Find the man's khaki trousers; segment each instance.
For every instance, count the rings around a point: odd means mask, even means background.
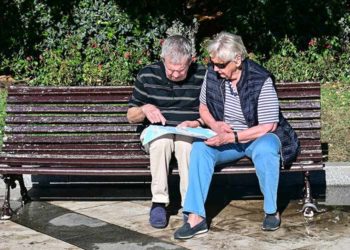
[[[193,138],[191,137],[180,135],[168,134],[160,137],[151,142],[148,149],[150,156],[150,164],[152,179],[151,187],[152,197],[152,202],[163,203],[169,203],[168,180],[169,166],[173,151],[177,161],[180,178],[180,191],[182,200],[181,203],[183,206],[188,184],[188,178],[189,160]]]

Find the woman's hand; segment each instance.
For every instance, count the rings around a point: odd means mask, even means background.
[[[203,142],[209,146],[220,146],[226,144],[233,143],[234,141],[233,137],[233,133],[232,132],[230,133],[220,133],[215,136],[208,139]]]
[[[231,127],[226,123],[222,121],[216,121],[216,122],[212,124],[210,128],[215,132],[218,134],[223,133],[232,133],[233,131]]]

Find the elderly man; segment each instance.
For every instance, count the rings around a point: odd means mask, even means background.
[[[169,37],[165,40],[162,46],[161,57],[161,61],[157,62],[142,69],[137,76],[133,93],[130,99],[127,115],[129,123],[136,123],[143,122],[146,126],[149,124],[159,124],[171,126],[179,126],[196,127],[200,125],[199,114],[199,95],[205,72],[204,67],[192,62],[192,57],[191,44],[189,40],[179,35]],[[150,164],[152,179],[151,187],[152,197],[152,206],[150,212],[150,224],[156,228],[164,228],[167,224],[167,216],[165,206],[169,203],[168,184],[169,165],[173,152],[177,160],[180,179],[180,191],[182,199],[182,205],[186,193],[188,182],[188,171],[189,159],[192,143],[192,137],[170,134],[158,138],[152,141],[147,149],[150,155]]]
[[[204,205],[208,192],[215,165],[248,157],[253,161],[261,190],[264,197],[264,210],[265,214],[262,226],[263,230],[272,231],[278,229],[281,221],[277,208],[277,191],[279,180],[280,163],[288,165],[295,159],[299,151],[299,142],[296,134],[279,110],[279,105],[272,74],[261,66],[246,58],[247,52],[240,37],[223,31],[208,43],[208,50],[211,60],[202,88],[200,99],[200,115],[205,124],[217,133],[218,135],[205,141],[194,141],[190,159],[189,184],[183,211],[189,215],[187,222],[175,232],[175,239],[186,239],[208,231]]]

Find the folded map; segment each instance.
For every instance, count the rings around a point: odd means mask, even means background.
[[[155,139],[163,135],[168,134],[177,134],[182,135],[199,138],[203,139],[207,139],[212,137],[216,135],[216,133],[212,130],[199,127],[195,128],[185,127],[175,127],[167,126],[153,125],[148,126],[143,132],[142,145],[145,145]]]

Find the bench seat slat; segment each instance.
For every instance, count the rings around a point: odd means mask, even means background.
[[[35,151],[44,150],[94,150],[98,151],[101,150],[113,150],[128,149],[132,149],[139,150],[140,148],[140,144],[137,140],[137,142],[114,143],[112,144],[108,143],[104,144],[100,143],[92,143],[76,144],[72,143],[60,144],[39,144],[33,143],[19,144],[15,143],[9,144],[5,143],[4,145],[4,149],[7,150],[31,150]]]
[[[10,137],[5,137],[4,140],[7,143],[44,143],[55,144],[78,143],[109,143],[132,142],[139,142],[140,138],[139,134],[131,134],[127,135],[123,134],[117,135],[100,135],[92,134],[94,135],[78,136],[73,135],[69,136],[52,136],[48,137],[42,136],[34,136],[18,135],[14,135]]]
[[[139,153],[135,154],[131,153],[127,156],[120,154],[105,155],[101,154],[96,155],[92,154],[87,155],[85,154],[81,155],[77,154],[73,155],[67,154],[62,155],[58,154],[16,154],[12,154],[2,153],[0,157],[1,162],[11,165],[20,162],[23,164],[28,165],[32,164],[35,165],[45,164],[58,165],[83,165],[104,166],[108,165],[119,166],[125,164],[128,166],[134,165],[132,166],[138,165],[141,161],[148,164],[149,155]],[[321,151],[317,151],[313,150],[313,151],[306,152],[299,155],[297,160],[298,162],[305,161],[310,161],[317,162],[322,160],[322,155]],[[240,163],[245,161],[237,161]]]
[[[47,141],[39,140],[44,138],[42,137],[27,138],[27,141],[23,141],[23,137],[15,137],[22,140],[13,140],[11,141],[7,139],[3,146],[3,150],[20,149],[59,149],[94,149],[98,150],[104,148],[108,149],[131,148],[140,148],[139,137],[138,135],[120,135],[119,141],[116,140],[112,142],[108,141],[103,142],[102,140],[96,142],[87,140],[82,141],[81,140],[79,144],[74,141],[72,142],[68,140],[69,137],[64,137],[60,140],[57,140],[57,138],[51,138],[54,140]],[[301,139],[300,143],[303,148],[321,148],[321,143],[319,138],[314,140],[307,140]],[[93,136],[91,140],[92,140],[97,138]]]
[[[45,175],[80,175],[89,176],[87,175],[94,176],[111,176],[115,175],[120,176],[144,176],[150,175],[150,170],[143,168],[132,168],[126,169],[106,168],[101,169],[87,168],[58,168],[46,167],[36,168],[8,167],[4,167],[0,165],[0,172],[5,172],[9,174],[31,174],[38,175],[36,174]]]
[[[15,167],[6,167],[0,166],[0,172],[6,172],[10,174],[29,174],[52,175],[79,175],[104,176],[111,176],[115,175],[122,176],[141,176],[150,175],[150,170],[143,168],[130,168],[126,169],[106,168],[101,169],[87,168],[65,168],[39,167],[35,168]],[[254,173],[255,169],[250,166],[241,167],[239,166],[233,166],[231,167],[227,167],[223,169],[217,168],[215,172],[217,174],[226,174],[249,173]],[[316,164],[310,164],[304,165],[300,164],[292,166],[289,170],[280,170],[283,172],[288,171],[306,171],[319,170],[323,167],[322,164]],[[178,174],[178,170],[174,170],[173,173]]]

